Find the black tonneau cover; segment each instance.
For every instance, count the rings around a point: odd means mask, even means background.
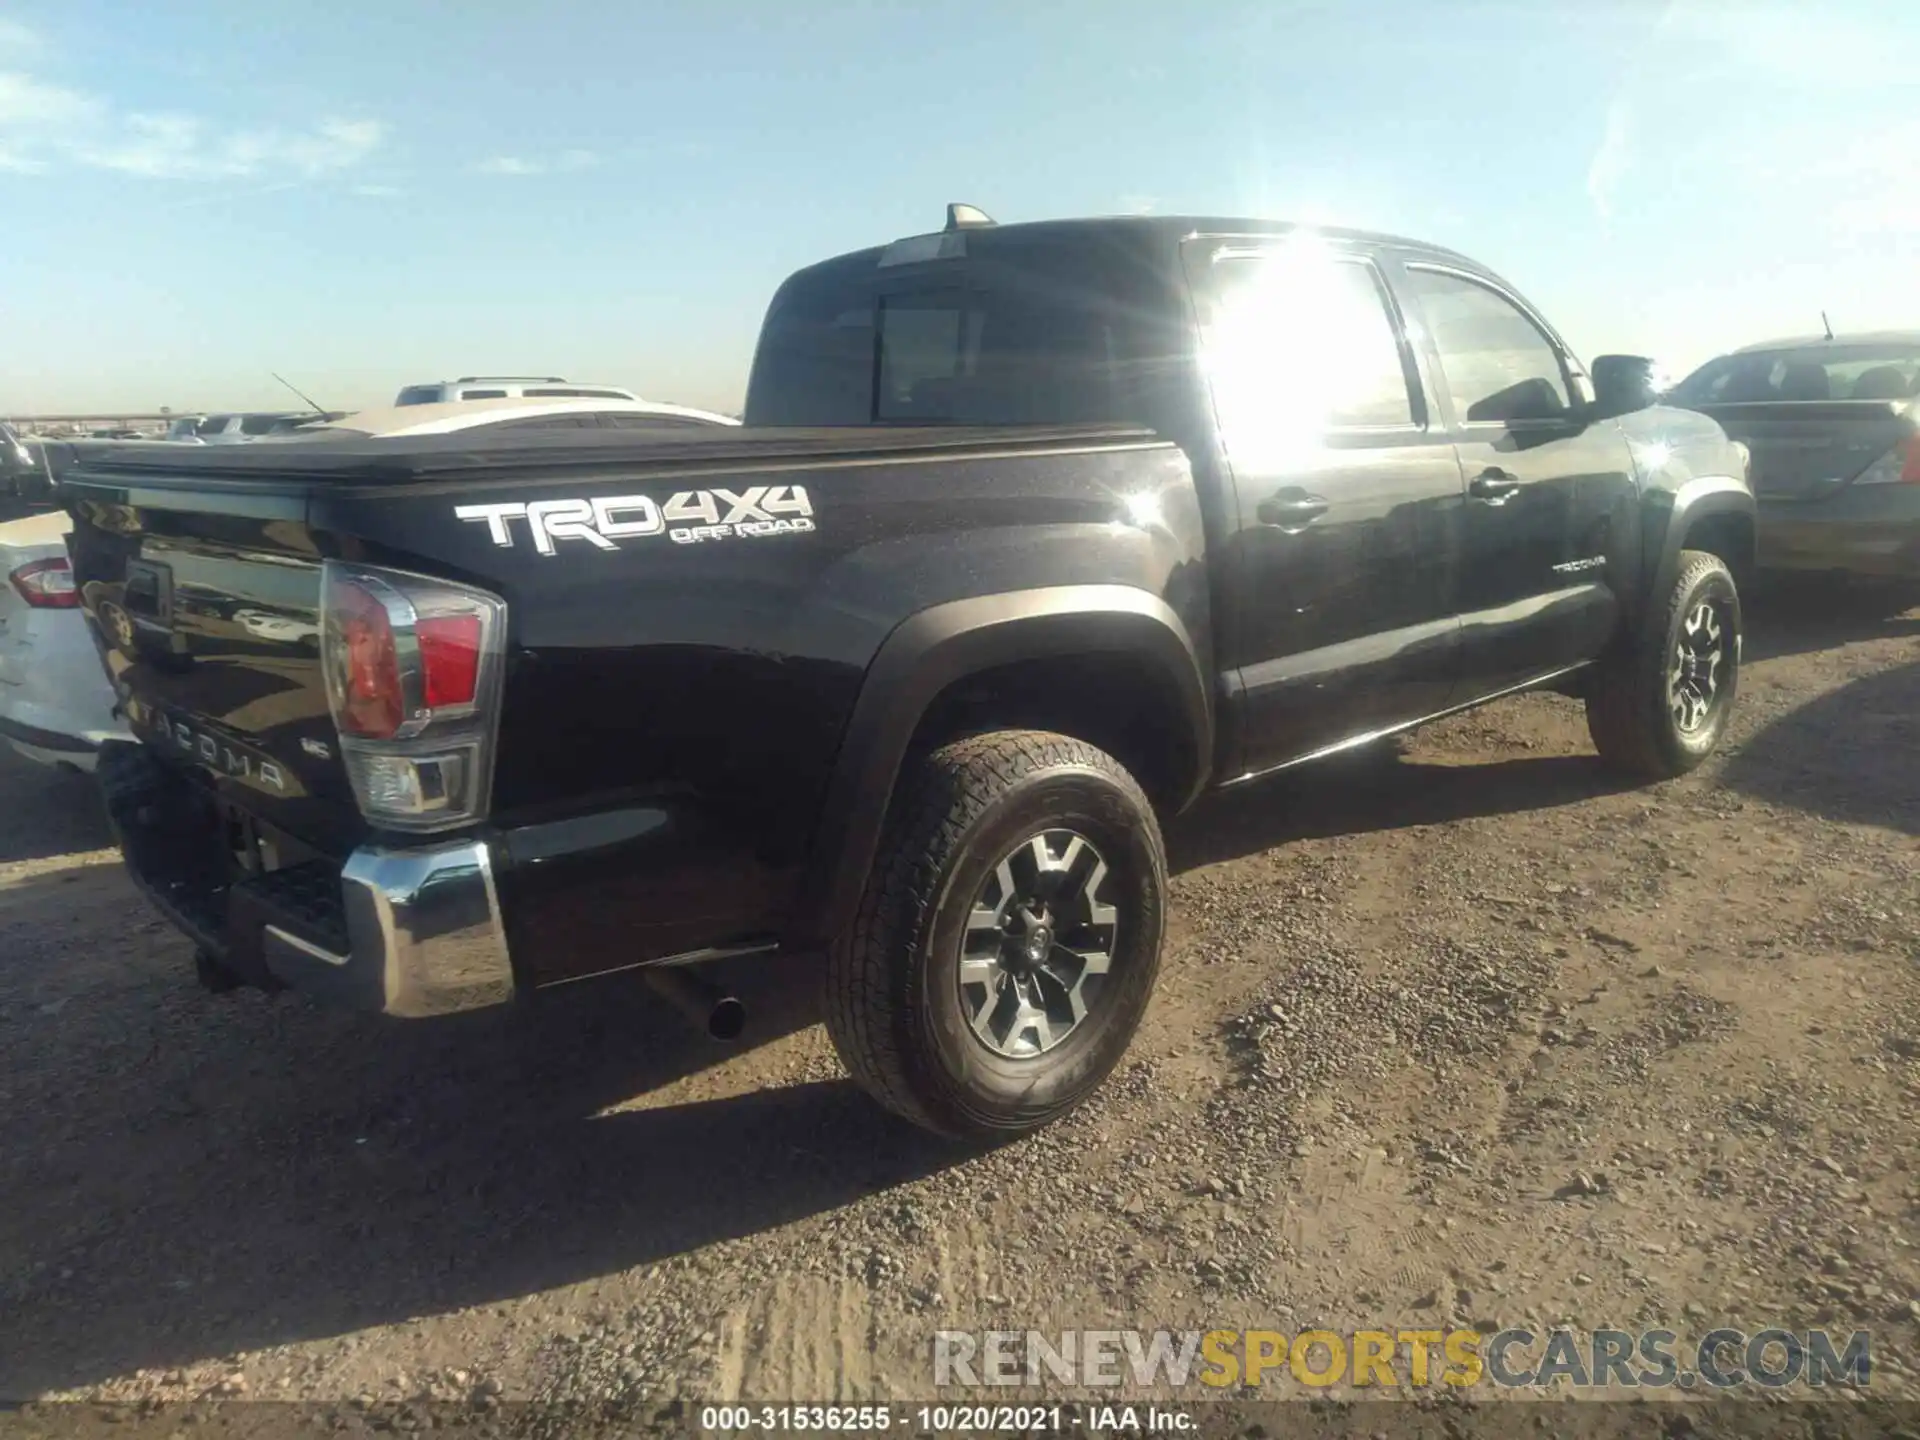
[[[84,460],[64,478],[79,485],[175,476],[228,481],[399,482],[463,473],[543,469],[720,466],[772,461],[868,459],[936,452],[1154,442],[1155,433],[1134,425],[971,427],[712,428],[652,436],[632,431],[560,431],[485,435],[472,433],[379,439],[306,439],[220,446],[150,445],[117,449]]]

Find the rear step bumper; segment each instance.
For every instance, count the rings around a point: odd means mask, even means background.
[[[406,850],[364,845],[339,866],[321,859],[235,878],[222,839],[225,822],[207,795],[157,762],[139,745],[112,742],[102,748],[98,773],[129,873],[150,899],[188,936],[240,979],[268,988],[294,988],[327,1002],[404,1017],[440,1015],[502,1002],[511,996],[514,982],[486,841],[471,840]]]

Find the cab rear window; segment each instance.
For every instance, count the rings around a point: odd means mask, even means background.
[[[744,422],[750,425],[1022,424],[1155,423],[1141,377],[1166,347],[1150,319],[1168,310],[1149,301],[1153,279],[1148,267],[1133,253],[1090,254],[1082,247],[1001,247],[977,259],[915,265],[910,274],[866,262],[831,265],[794,277],[777,295],[766,320],[750,383]]]

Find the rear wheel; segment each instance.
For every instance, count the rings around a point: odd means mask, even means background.
[[[1079,740],[1046,732],[1006,730],[958,741],[933,752],[906,781],[853,927],[829,949],[827,1012],[828,1031],[854,1078],[886,1107],[920,1125],[951,1136],[1011,1136],[1039,1127],[1083,1101],[1113,1069],[1140,1024],[1157,975],[1164,924],[1166,862],[1157,820],[1138,784],[1114,758]]]
[[[1716,748],[1726,729],[1737,692],[1741,655],[1742,621],[1740,602],[1731,572],[1720,558],[1707,552],[1683,551],[1673,586],[1645,618],[1638,633],[1623,638],[1592,679],[1586,702],[1589,730],[1600,755],[1611,767],[1642,778],[1670,778],[1694,769]]]

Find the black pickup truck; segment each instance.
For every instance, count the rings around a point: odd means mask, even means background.
[[[327,440],[119,453],[66,476],[76,582],[139,745],[115,746],[99,769],[132,875],[199,947],[203,979],[290,987],[389,1014],[433,1014],[614,972],[639,972],[685,998],[699,962],[750,953],[826,956],[828,1030],[855,1078],[892,1110],[947,1134],[1014,1134],[1061,1114],[1101,1082],[1143,1019],[1159,963],[1169,884],[1160,826],[1200,797],[1530,686],[1581,694],[1603,759],[1655,780],[1698,764],[1725,729],[1740,665],[1740,576],[1755,545],[1745,454],[1705,417],[1651,406],[1630,361],[1584,367],[1512,287],[1461,255],[1402,239],[1242,220],[1139,218],[998,225],[956,209],[946,228],[802,269],[773,297],[750,377],[744,428],[654,438],[578,426],[401,441]]]

